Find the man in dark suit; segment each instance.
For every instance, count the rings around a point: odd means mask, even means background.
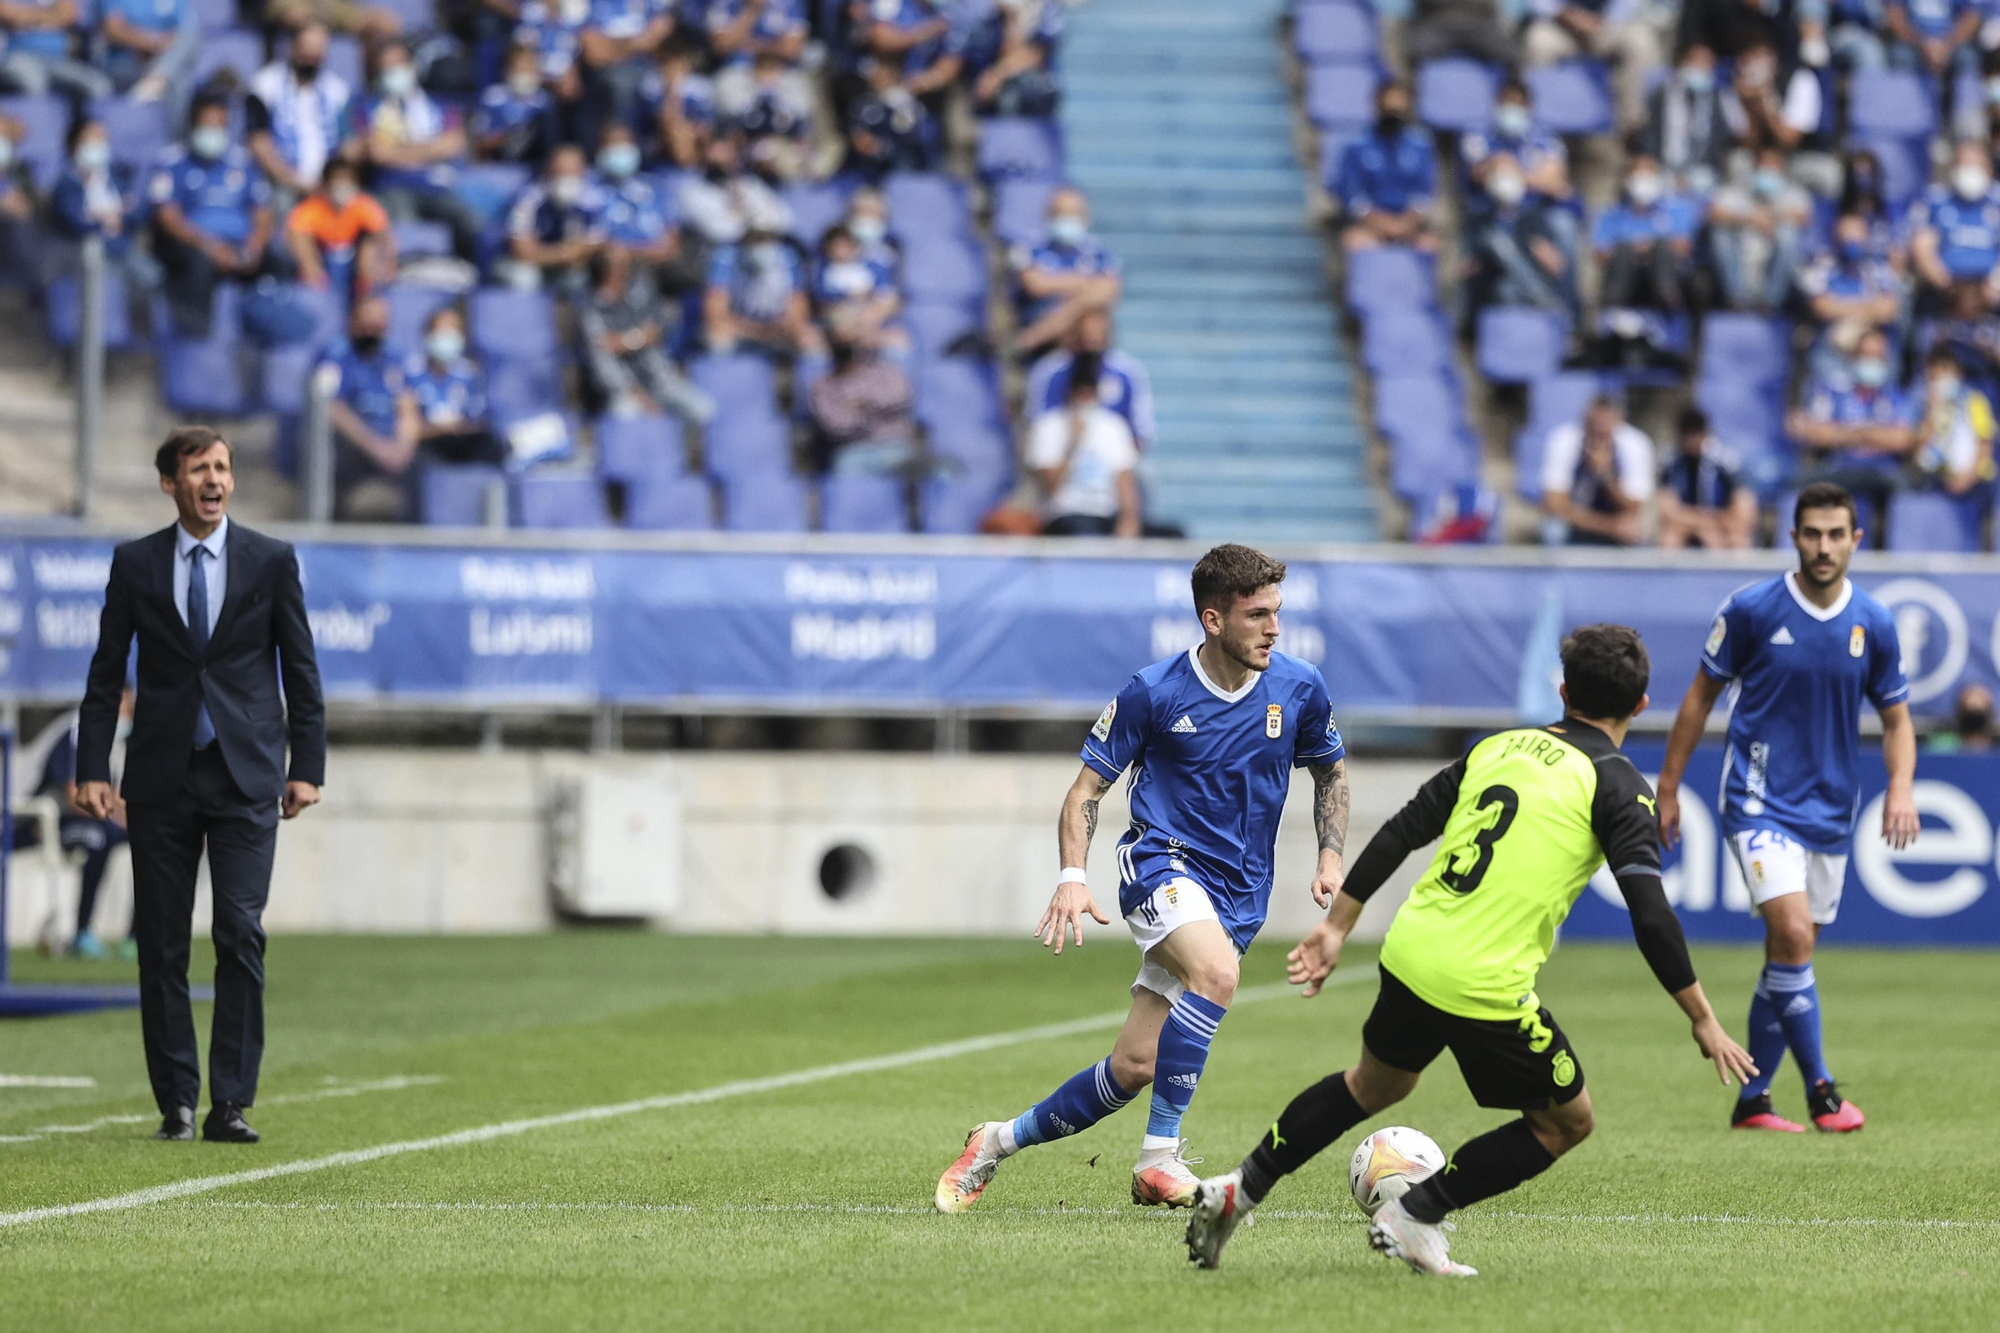
[[[318,802],[326,751],[323,700],[295,552],[289,545],[229,522],[225,512],[234,487],[229,443],[207,426],[173,430],[155,456],[162,490],[176,501],[179,523],[116,548],[79,724],[77,808],[105,818],[114,805],[108,765],[130,645],[138,638],[137,699],[122,782],[133,865],[143,1032],[150,1078],[163,1120],[158,1139],[192,1140],[201,1073],[187,982],[197,867],[206,846],[213,890],[216,999],[210,1053],[211,1108],[202,1136],[213,1141],[252,1143],[259,1139],[242,1114],[254,1101],[263,1043],[264,911],[279,822]]]

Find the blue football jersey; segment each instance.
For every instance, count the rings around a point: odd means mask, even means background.
[[[1336,761],[1345,753],[1319,669],[1303,660],[1274,651],[1270,666],[1231,695],[1209,680],[1192,649],[1137,672],[1101,715],[1081,749],[1082,761],[1112,782],[1131,767],[1132,827],[1119,844],[1121,914],[1128,914],[1166,880],[1184,874],[1207,890],[1222,924],[1240,948],[1246,948],[1263,924],[1271,888],[1275,842],[1293,767]]]
[[[1908,700],[1894,620],[1887,608],[1849,582],[1834,606],[1821,611],[1797,591],[1793,572],[1739,589],[1719,610],[1700,663],[1711,679],[1736,682],[1739,691],[1729,723],[1720,804],[1724,834],[1759,828],[1780,831],[1816,852],[1847,852],[1858,809],[1859,712],[1864,697],[1878,709]]]

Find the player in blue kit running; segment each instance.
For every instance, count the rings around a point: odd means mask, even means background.
[[[1720,801],[1722,831],[1767,929],[1766,963],[1750,1007],[1748,1047],[1760,1074],[1745,1084],[1731,1119],[1735,1127],[1800,1133],[1805,1128],[1774,1113],[1768,1088],[1788,1045],[1806,1081],[1809,1116],[1820,1130],[1857,1131],[1866,1121],[1859,1108],[1843,1099],[1822,1055],[1820,1008],[1811,958],[1819,931],[1836,917],[1858,810],[1859,710],[1865,698],[1881,716],[1888,783],[1880,835],[1894,848],[1906,847],[1920,831],[1913,796],[1916,748],[1894,620],[1886,608],[1846,579],[1849,561],[1861,538],[1854,500],[1836,484],[1816,483],[1799,492],[1792,535],[1801,561],[1796,571],[1740,589],[1720,609],[1671,732],[1657,792],[1662,839],[1670,847],[1679,833],[1678,785],[1716,699],[1733,680],[1739,691],[1729,722]]]
[[[964,1213],[980,1198],[1002,1160],[1025,1147],[1077,1133],[1129,1103],[1149,1082],[1153,1089],[1145,1136],[1133,1175],[1132,1198],[1141,1205],[1187,1206],[1199,1181],[1184,1160],[1179,1129],[1238,981],[1238,958],[1263,925],[1272,886],[1275,841],[1293,767],[1309,767],[1315,783],[1314,818],[1319,850],[1312,896],[1324,908],[1341,885],[1349,800],[1342,745],[1321,672],[1303,660],[1274,652],[1285,564],[1238,544],[1208,551],[1192,572],[1193,599],[1205,633],[1202,644],[1137,673],[1097,720],[1082,748],[1083,768],[1065,799],[1057,830],[1062,874],[1036,934],[1059,956],[1067,939],[1081,945],[1084,917],[1109,925],[1089,891],[1084,869],[1103,794],[1129,768],[1132,825],[1118,845],[1119,906],[1143,955],[1128,1017],[1109,1055],[1078,1073],[1015,1119],[982,1123],[969,1133],[964,1151],[938,1182],[934,1201],[939,1212]]]

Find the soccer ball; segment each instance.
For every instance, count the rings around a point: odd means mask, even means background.
[[[1370,1216],[1414,1185],[1446,1166],[1446,1158],[1435,1141],[1416,1129],[1398,1126],[1377,1130],[1359,1144],[1350,1161],[1350,1185],[1357,1204]]]

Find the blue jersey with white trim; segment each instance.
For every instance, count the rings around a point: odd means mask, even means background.
[[[1137,672],[1102,714],[1082,747],[1081,759],[1111,782],[1131,767],[1132,828],[1120,843],[1120,913],[1127,914],[1164,881],[1182,873],[1206,889],[1222,924],[1240,948],[1247,947],[1263,923],[1271,890],[1275,841],[1293,767],[1334,762],[1345,754],[1322,675],[1311,663],[1278,652],[1235,693],[1224,692],[1207,677],[1192,649]]]
[[[1797,591],[1795,572],[1740,589],[1720,608],[1706,644],[1700,667],[1712,679],[1735,682],[1739,690],[1729,722],[1720,801],[1724,834],[1753,829],[1776,829],[1815,851],[1837,853],[1848,850],[1858,808],[1859,712],[1864,698],[1879,709],[1908,700],[1894,618],[1884,606],[1849,582],[1835,605],[1822,611]]]

